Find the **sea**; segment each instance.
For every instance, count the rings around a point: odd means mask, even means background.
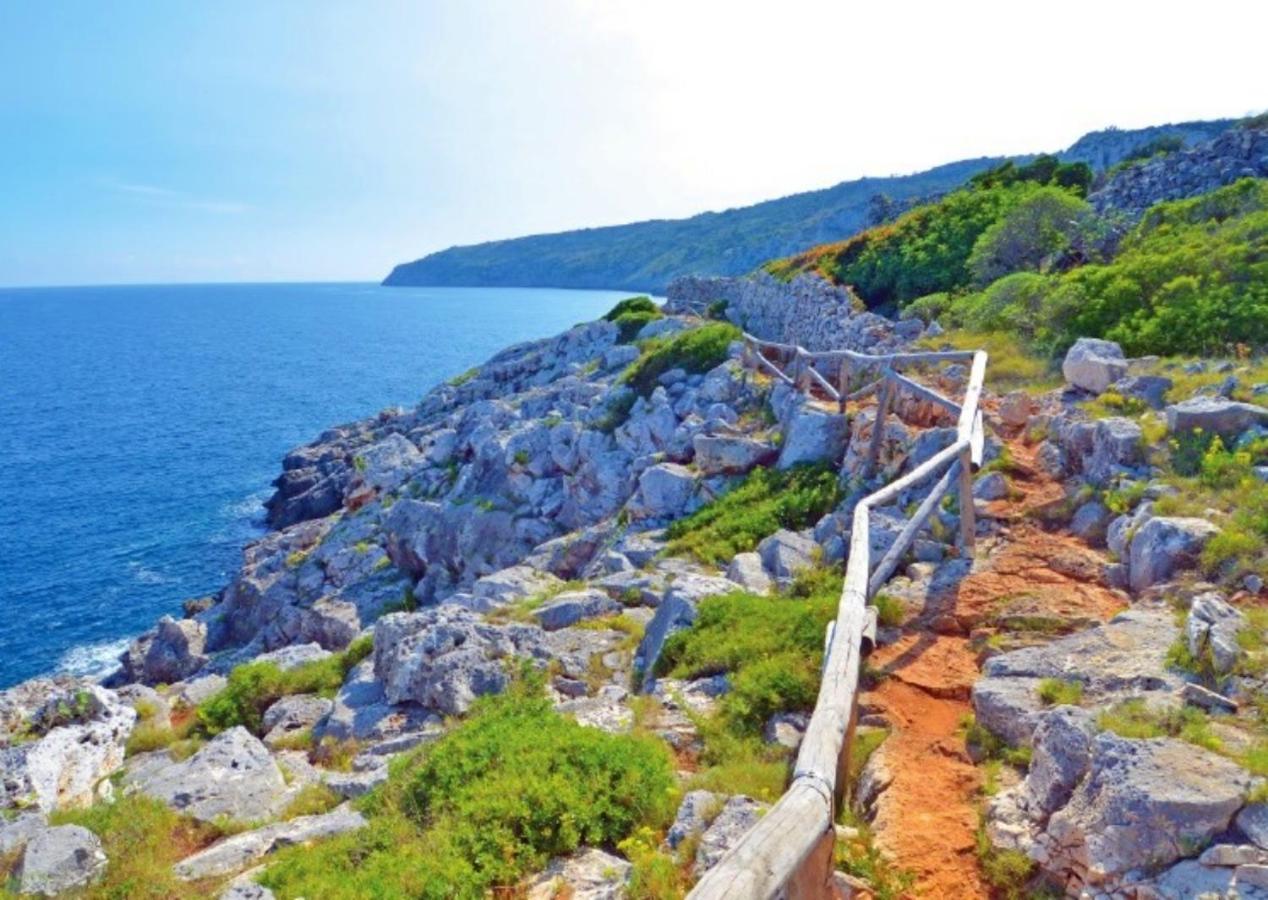
[[[480,363],[509,344],[551,335],[599,316],[629,292],[498,288],[385,288],[372,283],[0,288],[0,689],[53,670],[99,677],[112,669],[128,641],[166,613],[179,615],[183,600],[218,591],[239,567],[242,546],[263,532],[263,507],[285,453],[334,425],[370,416],[387,407],[412,406],[435,385]]]

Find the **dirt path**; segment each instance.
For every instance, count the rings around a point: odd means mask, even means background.
[[[1108,617],[1124,605],[1123,599],[1098,581],[1103,558],[1069,535],[1045,532],[1027,517],[1031,511],[1060,499],[1062,487],[1039,474],[1030,449],[1016,441],[1009,444],[1015,465],[1010,478],[1015,495],[988,508],[993,517],[1007,520],[999,536],[980,542],[973,572],[945,594],[928,599],[926,607],[905,628],[900,640],[873,653],[871,665],[885,674],[875,689],[862,695],[861,704],[886,718],[893,731],[880,750],[892,781],[877,801],[873,825],[876,843],[900,867],[916,876],[912,896],[927,898],[966,898],[990,896],[980,872],[974,847],[982,776],[968,757],[961,724],[971,712],[970,689],[979,672],[979,655],[970,645],[969,633],[1008,616],[1017,621],[1055,623],[1053,627],[1075,627]]]

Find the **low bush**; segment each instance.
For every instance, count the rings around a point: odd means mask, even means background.
[[[1066,680],[1051,678],[1042,679],[1038,687],[1038,695],[1042,703],[1049,706],[1062,705],[1079,705],[1082,700],[1084,687],[1081,681],[1073,680]]]
[[[261,731],[263,713],[280,697],[298,694],[316,694],[331,697],[342,684],[349,671],[373,651],[372,639],[367,636],[354,641],[344,652],[284,670],[271,662],[252,662],[237,667],[229,673],[227,686],[197,707],[197,715],[200,729],[204,734],[213,735],[240,725],[257,734]]]
[[[839,503],[842,496],[836,473],[824,466],[801,466],[786,470],[756,468],[741,482],[721,497],[689,516],[672,523],[668,530],[668,553],[694,556],[705,563],[723,564],[736,554],[753,550],[762,539],[782,528],[797,530],[810,526]]]
[[[555,712],[543,694],[540,676],[524,675],[505,694],[478,700],[468,718],[435,743],[393,763],[388,782],[361,802],[369,827],[312,847],[282,851],[260,880],[281,896],[305,896],[340,900],[365,897],[480,898],[492,890],[511,890],[526,875],[542,868],[550,858],[568,854],[582,845],[614,847],[643,826],[660,827],[672,813],[675,796],[673,769],[665,746],[653,738],[613,735],[581,725]]]
[[[713,322],[673,335],[642,342],[642,355],[621,375],[621,380],[641,396],[649,396],[656,386],[659,377],[672,369],[680,368],[691,374],[703,373],[727,360],[730,343],[741,338],[740,330],[729,323]]]
[[[1098,715],[1097,726],[1103,731],[1109,731],[1122,737],[1139,739],[1168,736],[1175,737],[1206,749],[1218,751],[1222,748],[1221,742],[1210,729],[1209,717],[1200,710],[1190,706],[1164,710],[1150,708],[1142,698],[1124,701]]]
[[[618,343],[628,343],[633,340],[645,325],[664,316],[658,306],[645,295],[626,299],[621,301],[602,318],[618,326]]]

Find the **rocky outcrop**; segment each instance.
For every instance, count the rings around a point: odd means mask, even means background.
[[[367,820],[359,813],[345,805],[329,813],[299,817],[283,822],[231,836],[177,863],[174,870],[178,878],[191,881],[225,876],[245,869],[281,848],[331,837],[364,827]]]
[[[101,876],[107,866],[107,857],[97,836],[87,829],[77,825],[63,825],[41,831],[32,837],[26,846],[15,874],[21,894],[55,896],[72,890],[89,886]]]
[[[1166,412],[1168,430],[1175,434],[1197,429],[1216,434],[1227,440],[1235,438],[1254,425],[1268,425],[1268,408],[1249,403],[1239,402],[1217,397],[1198,396],[1167,407]]]
[[[1062,365],[1062,371],[1066,381],[1073,386],[1095,394],[1101,394],[1127,374],[1128,368],[1126,359],[1120,346],[1112,341],[1084,337],[1078,339],[1067,352]]]
[[[1136,219],[1157,202],[1197,196],[1246,177],[1268,177],[1268,126],[1229,128],[1212,140],[1153,159],[1130,165],[1116,172],[1105,185],[1089,196],[1089,200],[1099,212],[1119,212]]]
[[[786,284],[760,271],[754,275],[736,278],[706,278],[691,276],[675,279],[667,289],[667,311],[703,314],[714,304],[723,302],[727,319],[759,339],[796,344],[812,351],[848,349],[881,354],[920,334],[923,326],[915,320],[897,323],[872,313],[857,312],[859,305],[852,292],[812,275],[801,275]]]
[[[278,814],[289,799],[286,781],[276,762],[262,743],[241,726],[222,732],[186,761],[175,762],[161,754],[129,772],[125,779],[125,786],[162,801],[176,810],[204,822],[212,822],[221,819],[237,822],[253,822],[270,818]]]
[[[1168,580],[1181,569],[1193,567],[1207,541],[1219,532],[1217,527],[1204,519],[1179,517],[1158,517],[1147,520],[1132,538],[1130,543],[1129,574],[1132,590],[1140,591]]]
[[[0,695],[0,811],[15,807],[33,807],[45,812],[91,805],[99,782],[123,766],[126,742],[136,721],[136,711],[119,701],[115,693],[94,684],[73,679],[46,679],[26,683]]]
[[[554,860],[547,869],[530,880],[525,887],[527,900],[553,900],[562,896],[578,900],[619,900],[626,896],[626,885],[634,867],[627,861],[597,848],[582,848],[566,858]]]

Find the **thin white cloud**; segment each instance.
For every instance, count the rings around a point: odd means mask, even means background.
[[[231,200],[202,198],[177,190],[155,185],[112,179],[101,179],[100,186],[108,190],[141,198],[160,206],[224,215],[234,215],[248,212],[252,207],[248,204]]]

